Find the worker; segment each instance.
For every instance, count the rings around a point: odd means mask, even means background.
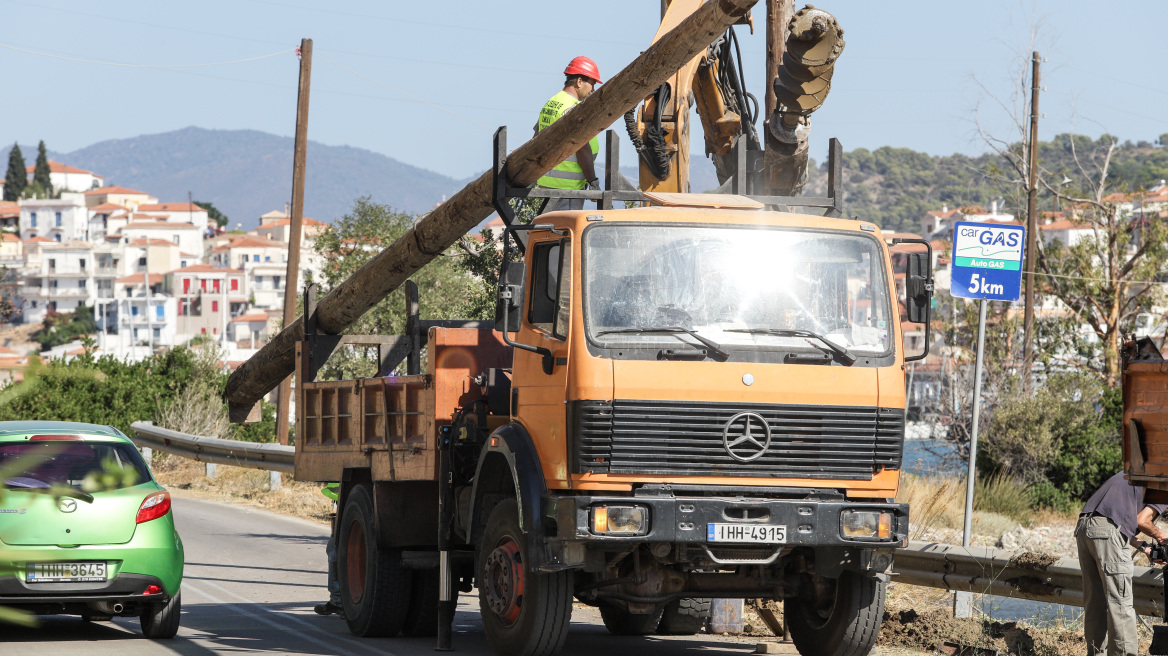
[[[534,131],[537,134],[562,117],[565,113],[588,97],[601,82],[599,70],[595,62],[588,57],[580,56],[573,58],[564,71],[566,77],[564,88],[547,101],[540,112]],[[597,138],[593,138],[573,155],[556,166],[536,182],[537,188],[572,190],[600,189],[595,169],[595,158],[599,150]],[[543,205],[539,214],[558,210],[583,209],[583,198],[562,199],[550,198]]]
[[[1136,656],[1138,649],[1137,620],[1133,603],[1132,578],[1134,565],[1128,544],[1135,546],[1135,536],[1139,530],[1162,544],[1168,543],[1168,533],[1156,526],[1153,521],[1165,510],[1166,505],[1146,503],[1145,488],[1129,484],[1122,471],[1108,479],[1087,501],[1080,515],[1074,532],[1082,574],[1084,605],[1084,629],[1088,656],[1105,653],[1109,656]]]
[[[326,547],[326,555],[328,564],[327,587],[329,594],[329,601],[314,606],[314,610],[317,614],[324,615],[336,614],[344,619],[343,605],[341,601],[339,581],[337,573],[337,555],[335,541],[333,535],[334,531],[330,531],[330,535]],[[332,501],[333,509],[332,517],[335,525],[339,487],[339,483],[328,483],[320,492]]]

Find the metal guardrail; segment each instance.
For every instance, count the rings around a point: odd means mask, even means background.
[[[246,442],[201,436],[196,436],[154,426],[152,422],[136,422],[130,425],[134,433],[131,438],[136,445],[178,455],[206,463],[221,464],[294,474],[294,447],[276,444]]]
[[[925,542],[911,542],[907,548],[896,550],[892,582],[983,594],[989,594],[1083,607],[1082,579],[1077,558],[1028,553],[1013,553],[1003,550],[981,547],[967,547]],[[1136,612],[1141,615],[1164,617],[1165,591],[1163,569],[1136,566],[1133,577],[1133,598]]]

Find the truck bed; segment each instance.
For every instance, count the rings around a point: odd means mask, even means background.
[[[1151,489],[1168,490],[1168,361],[1161,359],[1131,361],[1124,364],[1123,375],[1123,447],[1124,469],[1132,483],[1140,483]]]
[[[352,380],[303,382],[308,342],[297,344],[297,407],[295,464],[297,480],[325,482],[340,481],[345,468],[369,468],[374,481],[438,480],[437,436],[459,408],[483,396],[473,379],[487,369],[510,367],[511,350],[493,330],[431,327],[427,337],[428,374],[408,376],[389,376]]]

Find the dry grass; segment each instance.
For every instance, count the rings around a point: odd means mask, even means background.
[[[152,469],[156,478],[176,496],[209,499],[258,507],[268,510],[300,517],[328,524],[334,503],[320,493],[321,484],[298,482],[285,475],[281,489],[273,491],[269,489],[269,473],[265,471],[222,465],[217,465],[215,478],[206,478],[205,464],[185,458],[155,453]]]
[[[955,535],[959,540],[964,521],[965,477],[944,478],[903,473],[896,501],[910,504],[910,539],[952,542]],[[974,543],[994,545],[1003,533],[1021,523],[1028,526],[1043,525],[1060,525],[1069,520],[1067,515],[1048,510],[1026,510],[1022,508],[1019,487],[999,478],[992,478],[979,488],[975,500],[974,522],[971,533],[981,538]]]

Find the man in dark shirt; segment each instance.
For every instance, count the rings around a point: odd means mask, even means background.
[[[1133,561],[1128,545],[1135,543],[1135,535],[1141,531],[1163,544],[1168,543],[1168,533],[1155,526],[1154,521],[1165,509],[1166,505],[1145,503],[1145,488],[1131,485],[1120,471],[1108,479],[1087,501],[1079,518],[1075,531],[1084,592],[1084,632],[1088,647],[1088,656],[1105,653],[1109,656],[1136,656],[1138,651],[1137,620],[1134,609],[1132,590]]]

